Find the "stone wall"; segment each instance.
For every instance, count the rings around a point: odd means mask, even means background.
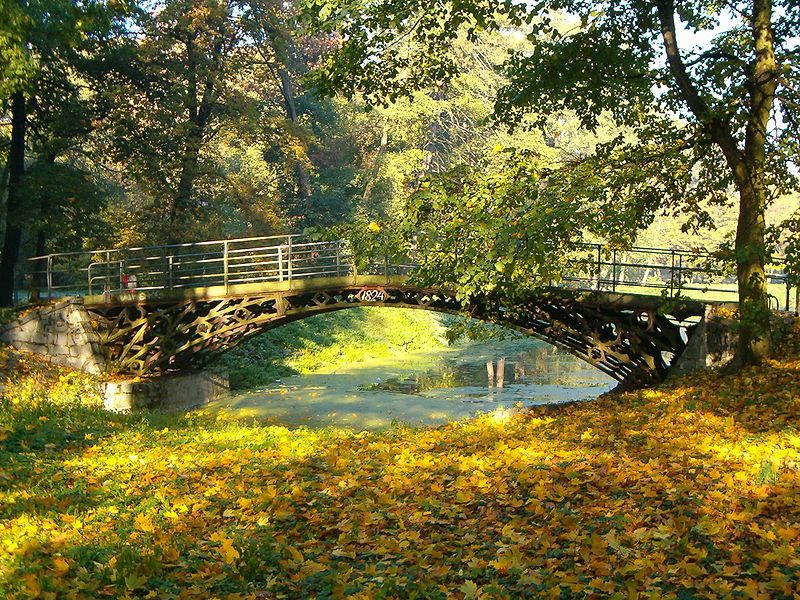
[[[692,334],[687,346],[678,361],[670,370],[670,375],[679,375],[711,367],[721,367],[727,363],[733,358],[738,340],[738,336],[733,328],[734,323],[732,319],[721,316],[717,313],[714,305],[706,305],[704,316]]]
[[[229,383],[227,375],[202,371],[175,374],[149,379],[137,379],[118,382],[107,382],[103,384],[104,407],[108,410],[123,412],[140,409],[182,410],[206,404],[221,397],[229,391]]]
[[[55,364],[94,373],[104,372],[107,367],[107,361],[100,343],[100,339],[80,298],[70,298],[33,309],[18,319],[8,323],[0,328],[0,341],[7,343],[18,350],[30,352],[46,357]]]

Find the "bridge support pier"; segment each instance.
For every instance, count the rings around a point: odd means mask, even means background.
[[[680,357],[670,370],[670,376],[677,376],[712,367],[720,367],[728,363],[734,356],[738,339],[734,326],[736,321],[719,315],[716,305],[706,305],[702,319],[693,332],[683,352]]]
[[[139,409],[176,410],[183,410],[204,405],[225,395],[230,389],[227,375],[203,371],[176,373],[153,378],[106,382],[101,386],[105,409],[116,412],[128,412]]]
[[[81,298],[68,298],[61,301],[34,308],[16,320],[5,324],[0,330],[0,340],[19,350],[41,355],[46,357],[55,364],[98,374],[108,370],[107,355],[102,346],[99,333]]]

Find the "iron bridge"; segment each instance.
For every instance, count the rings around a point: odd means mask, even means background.
[[[709,255],[685,250],[636,247],[622,253],[591,244],[576,246],[576,272],[558,287],[538,292],[507,306],[484,296],[465,306],[448,290],[422,289],[411,284],[415,261],[385,256],[357,262],[345,240],[315,242],[298,235],[289,235],[54,254],[33,258],[32,289],[34,298],[81,297],[91,315],[109,364],[119,373],[150,375],[202,365],[246,339],[283,324],[317,314],[364,305],[415,308],[469,316],[511,327],[560,347],[591,364],[627,386],[646,386],[662,381],[681,354],[709,304],[735,300],[736,286],[722,274],[704,265]],[[783,270],[777,265],[769,274],[777,308],[798,308]]]

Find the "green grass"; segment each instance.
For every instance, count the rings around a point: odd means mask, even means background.
[[[216,366],[229,372],[232,389],[243,389],[263,386],[285,376],[312,372],[323,367],[343,365],[371,358],[386,357],[398,352],[442,348],[448,344],[445,338],[448,323],[453,319],[427,311],[407,309],[364,307],[345,310],[312,317],[276,328],[243,343],[220,358]]]

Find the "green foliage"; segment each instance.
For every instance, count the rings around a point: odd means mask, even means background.
[[[21,4],[7,1],[0,4],[0,49],[0,97],[8,98],[23,85],[32,78],[36,71],[36,60],[25,47],[29,21]]]
[[[557,200],[542,191],[536,157],[528,153],[504,153],[495,174],[485,175],[479,170],[464,168],[425,180],[420,191],[410,198],[406,211],[405,229],[414,256],[421,264],[412,274],[413,279],[429,286],[455,289],[462,299],[468,299],[487,293],[510,297],[559,281],[566,269],[575,273],[581,269],[582,257],[573,252],[572,245],[587,229],[586,224],[592,221],[600,228],[602,220],[584,204],[562,197]]]
[[[59,163],[40,162],[32,165],[26,172],[22,186],[23,192],[30,203],[29,214],[25,215],[23,223],[33,231],[37,228],[45,230],[52,241],[52,247],[61,251],[78,250],[82,248],[83,240],[94,233],[92,229],[96,223],[95,216],[105,202],[105,191],[98,187],[97,181],[91,174],[67,164]]]
[[[479,29],[516,28],[530,42],[528,47],[512,52],[503,67],[509,81],[496,95],[494,119],[506,127],[531,126],[546,131],[554,115],[575,114],[584,128],[596,132],[604,116],[629,131],[556,169],[548,181],[537,180],[535,185],[548,187],[561,202],[620,207],[617,217],[601,219],[607,229],[602,234],[616,244],[622,231],[631,243],[637,232],[651,224],[657,211],[683,216],[687,231],[714,226],[707,206],[727,202],[727,189],[734,186],[740,198],[734,255],[744,319],[738,360],[744,363],[759,362],[768,352],[767,290],[764,268],[769,252],[765,240],[765,211],[773,199],[798,188],[798,84],[796,31],[800,18],[796,1],[738,1],[721,6],[712,0],[681,4],[668,0],[587,3],[581,0],[550,0],[531,6],[508,2],[355,2],[332,0],[307,0],[306,18],[317,31],[341,31],[344,40],[313,77],[320,91],[352,97],[358,90],[370,104],[383,105],[421,89],[442,87],[459,72],[449,49],[462,33],[471,39]],[[465,292],[481,286],[490,293],[497,286],[485,270],[475,269],[478,282],[467,285]],[[558,261],[562,247],[556,243],[548,256]],[[688,42],[681,29],[697,33]],[[486,249],[478,245],[471,253],[478,257]]]
[[[283,376],[311,372],[320,368],[348,364],[370,358],[389,356],[393,353],[442,347],[445,328],[439,315],[423,311],[377,308],[350,309],[304,319],[266,332],[238,346],[224,355],[216,364],[229,373],[232,389],[244,389],[263,386]]]
[[[470,41],[476,40],[480,31],[496,29],[503,25],[521,26],[526,18],[524,7],[510,0],[481,0],[434,5],[423,0],[390,0],[376,4],[362,1],[342,2],[335,0],[304,0],[301,14],[315,31],[340,34],[345,41],[310,77],[316,90],[327,94],[343,93],[350,99],[359,91],[370,104],[386,106],[401,97],[409,97],[413,91],[434,88],[456,76],[458,68],[449,49],[462,31]],[[508,16],[498,19],[500,13]]]
[[[799,210],[787,218],[781,223],[779,227],[775,227],[771,232],[771,240],[779,249],[785,257],[787,274],[791,285],[796,287],[800,287],[800,208]]]
[[[487,341],[515,339],[521,337],[523,334],[505,327],[473,319],[456,316],[446,316],[442,319],[447,325],[447,329],[445,333],[445,338],[449,344],[453,344],[462,339],[483,342]]]

